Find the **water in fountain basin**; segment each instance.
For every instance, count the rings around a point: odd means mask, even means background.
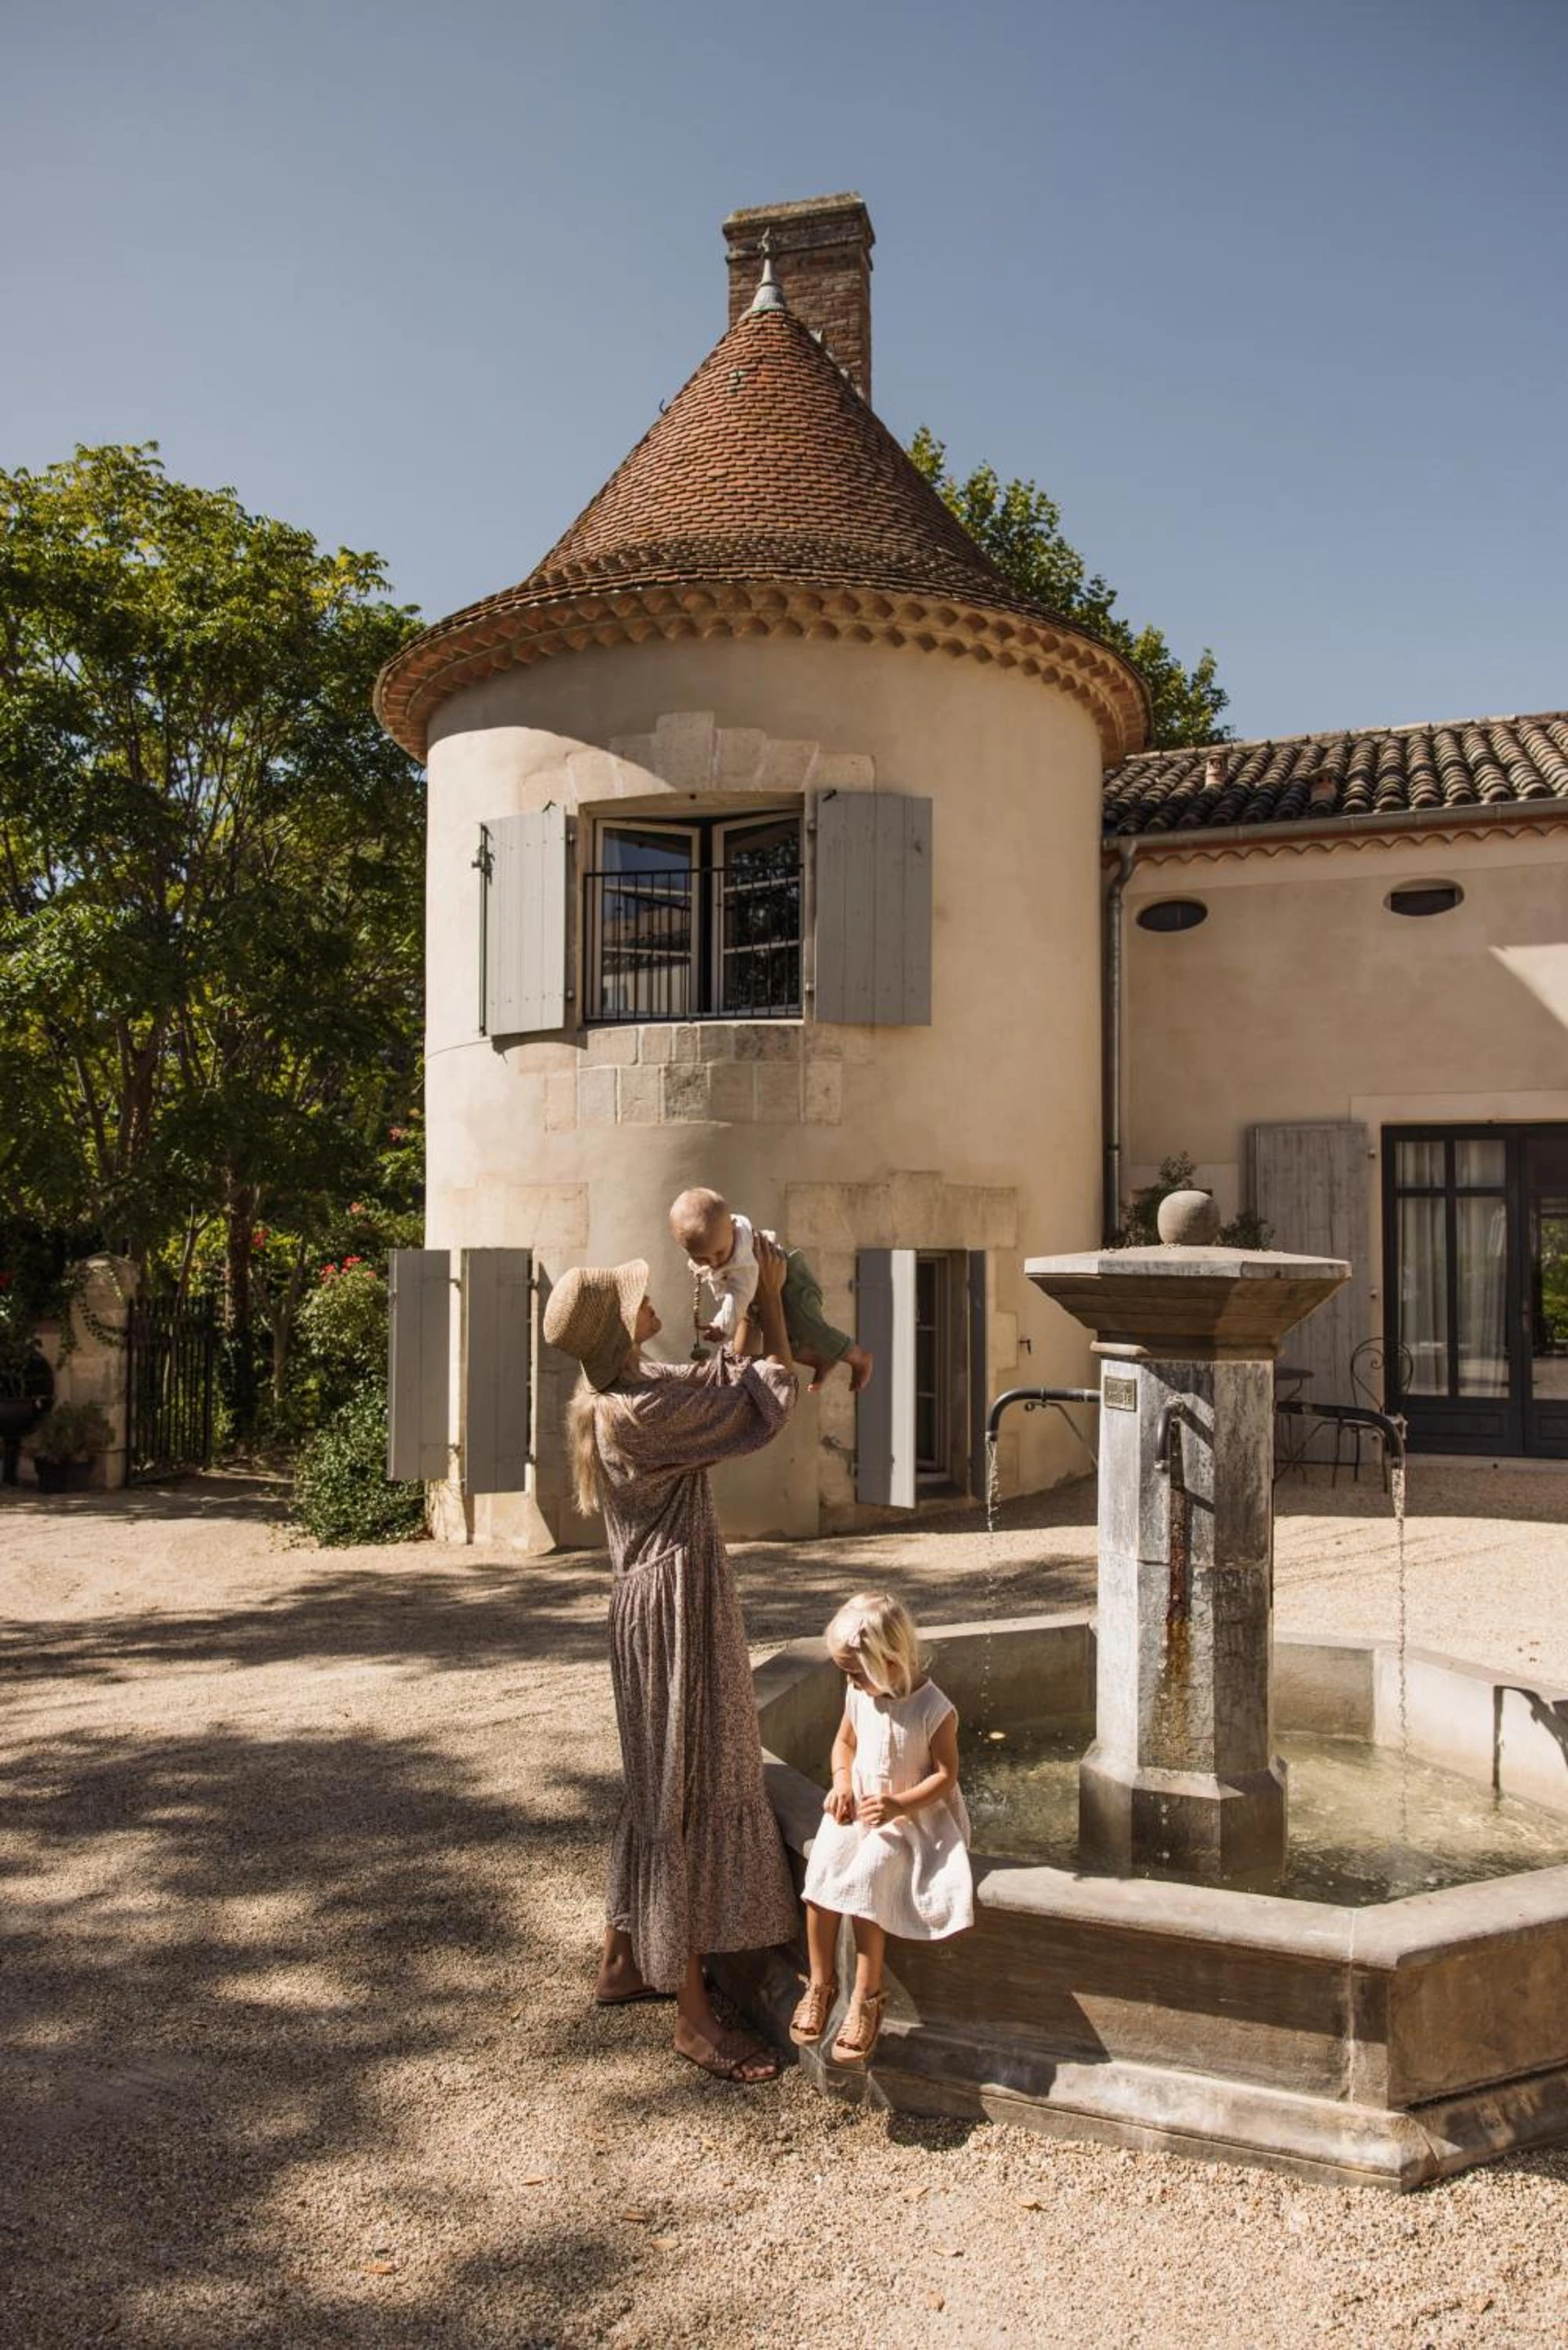
[[[1290,1773],[1290,1846],[1280,1892],[1288,1898],[1357,1907],[1526,1869],[1568,1865],[1568,1820],[1536,1805],[1494,1796],[1489,1788],[1435,1767],[1354,1741],[1285,1735],[1279,1745]],[[961,1769],[966,1793],[977,1768],[983,1771],[989,1803],[975,1835],[976,1848],[988,1856],[1071,1869],[1076,1866],[1078,1762],[1091,1732],[1079,1725],[1012,1733],[1005,1750],[965,1738]],[[1408,1813],[1396,1842],[1389,1842],[1391,1780],[1397,1780]]]

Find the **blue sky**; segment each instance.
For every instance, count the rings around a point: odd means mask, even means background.
[[[1568,706],[1567,403],[1568,7],[1562,0],[1107,0],[796,2],[793,7],[474,0],[8,0],[0,464],[42,466],[79,441],[159,439],[171,470],[387,559],[397,591],[433,617],[523,577],[722,331],[722,216],[732,207],[857,187],[874,219],[877,405],[900,438],[928,421],[959,461],[1037,476],[1131,619],[1155,619],[1186,656],[1213,644],[1242,735]]]

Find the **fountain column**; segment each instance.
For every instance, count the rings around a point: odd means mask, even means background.
[[[1208,1193],[1172,1194],[1159,1210],[1161,1246],[1027,1261],[1028,1278],[1094,1331],[1101,1365],[1096,1738],[1080,1768],[1079,1855],[1091,1868],[1260,1885],[1278,1877],[1287,1832],[1285,1767],[1273,1752],[1272,1691],[1273,1371],[1282,1338],[1349,1277],[1350,1266],[1336,1261],[1214,1246],[1220,1218]]]

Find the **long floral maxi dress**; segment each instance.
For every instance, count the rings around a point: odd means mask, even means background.
[[[763,1948],[791,1938],[800,1912],[779,1831],[763,1789],[761,1746],[744,1628],[706,1473],[713,1463],[763,1448],[782,1428],[794,1403],[794,1377],[769,1358],[748,1361],[725,1351],[700,1365],[646,1364],[599,1399],[596,1418],[605,1514],[616,1574],[610,1613],[611,1667],[624,1768],[626,1794],[612,1841],[607,1900],[609,1925],[629,1934],[642,1980],[664,1991],[680,1987],[690,1954]]]

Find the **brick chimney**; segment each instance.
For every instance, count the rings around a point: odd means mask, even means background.
[[[729,325],[732,325],[752,306],[766,256],[773,260],[774,276],[791,310],[814,332],[868,402],[871,392],[870,274],[874,233],[867,208],[858,194],[850,192],[733,212],[723,223],[728,272]]]

